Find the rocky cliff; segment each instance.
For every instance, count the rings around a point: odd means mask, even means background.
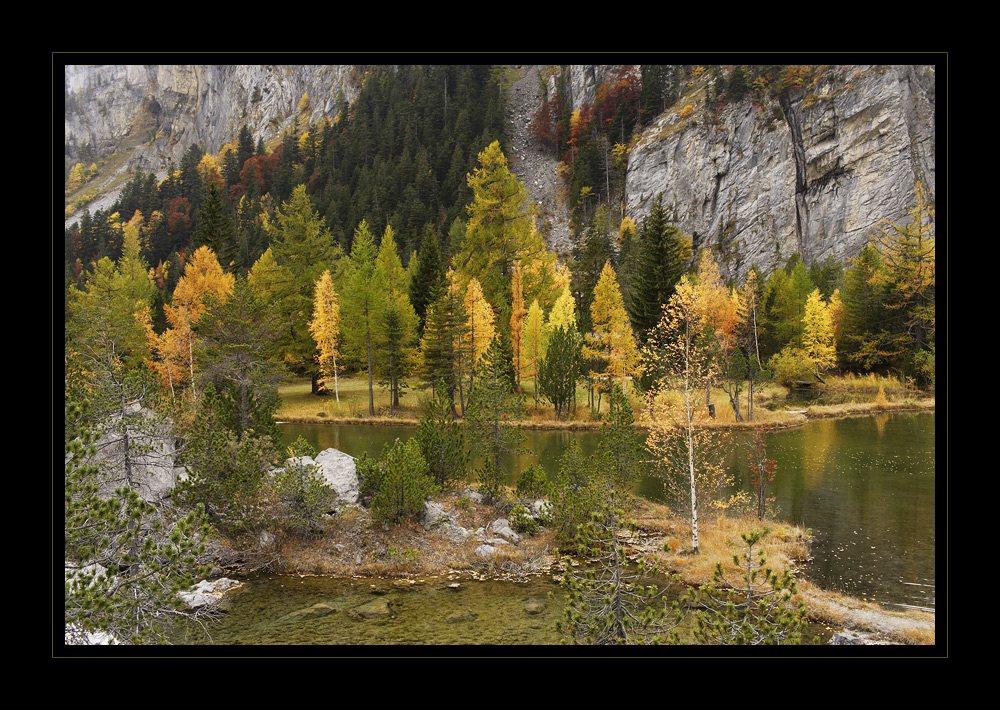
[[[797,251],[807,263],[831,256],[839,260],[856,255],[880,218],[904,223],[913,200],[915,181],[921,180],[933,201],[935,188],[935,68],[931,66],[857,66],[830,73],[821,85],[780,98],[780,112],[759,108],[747,99],[728,106],[709,118],[696,93],[682,100],[644,132],[630,155],[627,177],[627,213],[640,221],[657,193],[663,192],[664,202],[674,207],[680,228],[697,246],[712,245],[722,255],[729,274],[740,274],[753,263],[769,271]]]
[[[335,115],[339,92],[349,103],[357,93],[351,80],[356,67],[347,65],[69,65],[65,66],[65,93],[69,104],[65,116],[65,139],[69,156],[77,145],[89,144],[97,153],[128,152],[127,167],[148,172],[162,172],[171,159],[176,166],[184,152],[195,142],[214,154],[221,145],[236,138],[241,125],[247,124],[255,138],[270,141],[293,121],[303,96],[308,94],[312,116]]]
[[[797,251],[807,263],[830,256],[839,259],[856,255],[879,218],[902,222],[913,199],[914,182],[921,180],[933,201],[935,180],[935,66],[849,66],[826,72],[820,84],[784,95],[777,106],[759,107],[747,98],[711,112],[705,106],[705,88],[692,83],[675,105],[641,133],[630,154],[626,183],[626,213],[640,223],[658,192],[674,210],[680,228],[698,246],[715,246],[729,275],[739,275],[753,263],[768,271]],[[213,152],[236,136],[240,126],[246,122],[257,139],[271,140],[292,122],[304,94],[310,97],[312,119],[336,114],[338,97],[353,100],[358,67],[342,65],[94,66],[70,65],[65,72],[67,107],[65,126],[68,155],[85,142],[101,153],[126,152],[128,167],[160,174],[171,159],[175,164],[193,142]],[[564,247],[569,237],[565,218],[558,207],[555,160],[532,147],[528,135],[531,112],[538,101],[536,68],[525,64],[511,105],[512,165],[535,199],[545,206],[553,237]],[[599,83],[621,67],[567,65],[574,106],[592,101]]]

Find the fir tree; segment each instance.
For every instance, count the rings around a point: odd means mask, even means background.
[[[410,285],[410,297],[411,303],[420,321],[420,333],[422,334],[429,304],[438,298],[446,286],[445,275],[435,233],[429,225],[424,231],[423,238],[417,256],[417,267]]]
[[[520,396],[515,394],[512,373],[512,354],[508,340],[501,331],[494,339],[486,353],[477,364],[475,382],[469,397],[470,401],[465,416],[465,422],[473,444],[481,452],[483,464],[477,471],[481,491],[490,499],[498,498],[508,477],[505,460],[509,456],[520,452],[523,436],[517,417],[520,407]]]
[[[658,194],[654,202],[651,211],[643,223],[640,233],[640,256],[631,291],[631,300],[628,306],[630,317],[637,336],[643,343],[661,316],[662,308],[670,299],[679,280],[686,271],[691,254],[690,240],[683,236],[678,228],[669,222],[669,213],[663,203],[662,194]]]
[[[199,213],[199,218],[195,246],[207,246],[213,250],[224,270],[231,273],[236,270],[236,261],[238,254],[236,236],[232,221],[228,214],[217,184],[211,183]]]
[[[546,353],[540,364],[537,381],[540,394],[554,406],[557,417],[561,417],[567,412],[573,400],[581,363],[581,342],[574,328],[559,326],[550,332]]]
[[[429,474],[440,488],[445,488],[454,482],[462,480],[465,476],[468,457],[465,447],[463,428],[454,415],[451,401],[443,382],[439,382],[426,406],[426,410],[419,423],[414,437],[419,444],[421,452],[428,465]]]

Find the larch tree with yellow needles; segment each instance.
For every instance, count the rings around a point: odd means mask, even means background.
[[[326,380],[332,378],[334,382],[336,400],[339,404],[338,359],[340,339],[340,312],[339,297],[334,287],[331,273],[328,268],[315,284],[313,317],[309,324],[310,331],[316,343],[321,376]]]

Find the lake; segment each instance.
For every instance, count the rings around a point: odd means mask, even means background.
[[[766,454],[777,462],[777,475],[769,490],[775,496],[781,520],[813,529],[812,558],[805,575],[819,586],[893,607],[935,608],[936,440],[935,413],[914,413],[885,413],[859,417],[813,420],[801,427],[770,433]],[[287,444],[302,436],[318,451],[332,447],[357,457],[364,453],[378,457],[386,445],[414,434],[413,426],[368,426],[360,424],[281,424],[282,434]],[[512,485],[517,472],[535,461],[552,476],[570,440],[576,438],[586,455],[597,447],[600,435],[595,431],[525,430],[527,453],[508,462]],[[745,452],[751,434],[734,434],[729,464],[738,481],[749,481]],[[658,501],[662,483],[651,477],[640,484],[636,493]]]

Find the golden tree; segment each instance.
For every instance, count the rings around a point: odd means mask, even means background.
[[[538,396],[537,375],[540,362],[544,357],[546,344],[544,315],[538,299],[534,299],[528,310],[524,323],[523,370],[522,375],[527,378],[532,378],[534,383],[535,399],[535,404],[538,405]]]
[[[193,326],[205,310],[203,300],[207,293],[224,300],[232,290],[235,276],[223,271],[214,252],[208,247],[204,246],[197,249],[185,265],[184,274],[179,280],[174,291],[172,304],[165,305],[164,311],[171,334],[164,333],[161,352],[164,362],[171,363],[166,366],[171,378],[176,374],[178,379],[170,379],[171,384],[182,384],[183,370],[173,368],[177,363],[182,362],[186,365],[188,382],[194,397],[195,393],[195,335]]]
[[[339,404],[339,386],[337,357],[339,353],[339,339],[340,313],[339,298],[334,287],[331,273],[328,268],[315,284],[313,318],[309,323],[309,328],[319,352],[318,358],[322,377],[327,380],[332,374],[334,380],[336,400]]]
[[[515,262],[512,270],[511,291],[512,289],[510,328],[510,338],[513,357],[515,380],[513,384],[516,392],[521,393],[521,377],[525,367],[524,338],[524,321],[527,311],[524,307],[522,284],[522,275],[520,262]]]
[[[607,364],[603,373],[593,373],[602,377],[609,386],[612,379],[617,377],[621,379],[623,391],[627,391],[627,377],[636,370],[641,360],[630,322],[617,281],[614,270],[609,261],[605,265],[593,292],[594,297],[590,307],[593,329],[584,347],[584,354],[589,357],[600,358]]]
[[[818,287],[809,296],[806,302],[803,318],[803,332],[802,339],[804,352],[814,366],[818,378],[823,370],[834,366],[836,362],[836,348],[834,336],[834,325],[833,314],[830,304],[823,300]]]
[[[572,295],[568,282],[563,287],[559,296],[556,300],[548,316],[545,327],[546,329],[546,335],[550,334],[554,329],[560,326],[575,332],[577,328],[575,306],[575,300]]]
[[[471,278],[468,284],[464,301],[468,320],[469,336],[472,346],[472,364],[474,365],[486,351],[493,339],[495,332],[494,322],[495,318],[492,308],[484,297],[479,281],[475,278]]]
[[[648,447],[654,455],[658,473],[670,498],[685,511],[690,523],[692,551],[698,552],[699,505],[716,503],[730,480],[724,469],[717,463],[716,455],[720,448],[711,430],[702,425],[708,420],[708,410],[702,395],[707,384],[716,375],[717,365],[705,337],[708,326],[697,290],[684,276],[665,307],[661,320],[651,333],[643,354],[644,363],[656,379],[647,395]]]

